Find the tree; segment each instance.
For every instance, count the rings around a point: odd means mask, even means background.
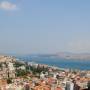
[[[19,76],[23,76],[27,74],[28,73],[24,70],[18,69],[20,70],[16,70],[16,76],[18,77]]]
[[[90,90],[90,81],[88,81],[88,90]]]
[[[10,78],[8,78],[7,81],[8,84],[11,84],[12,83],[12,79]]]

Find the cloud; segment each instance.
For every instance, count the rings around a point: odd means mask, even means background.
[[[0,4],[0,9],[9,10],[16,10],[17,7],[16,4],[14,4],[10,2],[6,1],[2,1]]]

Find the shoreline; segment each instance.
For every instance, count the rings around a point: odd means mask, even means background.
[[[53,65],[41,63],[36,62],[32,61],[19,60],[19,61],[23,62],[22,61],[25,63],[26,61],[28,63],[32,63],[42,65],[47,65],[49,67],[53,68],[57,68],[59,70],[63,70],[68,71],[66,70],[71,71],[69,70],[74,71],[90,71],[90,70],[85,70],[87,69],[84,70],[76,68],[68,68],[60,67]]]

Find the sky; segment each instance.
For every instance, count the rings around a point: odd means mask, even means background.
[[[17,53],[22,54],[41,53],[48,53],[67,52],[73,52],[77,53],[86,52],[90,52],[90,0],[0,0],[0,53]]]

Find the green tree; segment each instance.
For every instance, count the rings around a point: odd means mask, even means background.
[[[11,84],[12,83],[12,79],[10,78],[8,78],[7,81],[8,84]]]

